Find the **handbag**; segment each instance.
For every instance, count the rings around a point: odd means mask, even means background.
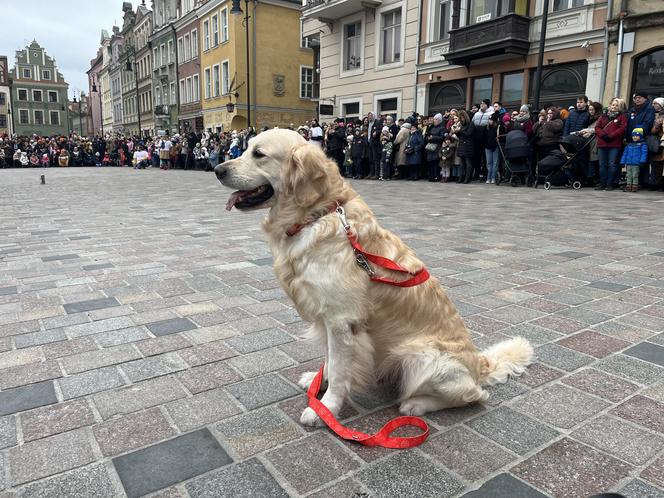
[[[662,144],[659,137],[653,135],[649,135],[645,137],[648,150],[652,154],[659,154],[662,150]]]
[[[434,143],[427,143],[425,147],[425,150],[428,152],[437,152],[438,150],[438,144]]]

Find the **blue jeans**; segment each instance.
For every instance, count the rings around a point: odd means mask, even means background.
[[[487,168],[487,180],[491,181],[495,181],[497,168],[498,167],[499,153],[498,149],[493,150],[485,149],[486,160]]]
[[[612,148],[597,148],[599,163],[599,184],[607,186],[616,186],[618,179],[619,166],[618,162],[621,148],[612,147]]]

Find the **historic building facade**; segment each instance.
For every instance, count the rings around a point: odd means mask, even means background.
[[[122,73],[124,70],[120,62],[123,49],[123,38],[120,32],[120,28],[113,25],[113,33],[111,36],[110,45],[111,55],[109,69],[110,88],[111,92],[112,122],[112,126],[111,130],[116,133],[124,133],[124,115],[122,91]]]
[[[410,114],[415,110],[415,83],[419,4],[419,0],[303,0],[302,14],[303,24],[303,44],[312,39],[319,55],[311,72],[314,79],[319,75],[319,97],[321,119],[328,119],[333,116],[359,117],[371,111],[398,116]]]
[[[155,129],[169,133],[174,133],[178,131],[178,88],[176,42],[174,22],[177,18],[179,12],[177,0],[154,0],[153,5],[153,32],[149,39],[152,49],[152,81],[154,104],[154,111]]]
[[[103,134],[102,127],[102,102],[99,82],[103,65],[103,58],[102,49],[100,48],[97,53],[96,57],[90,61],[90,69],[87,71],[89,92],[88,103],[89,110],[87,117],[86,127],[88,136],[99,135]]]
[[[120,51],[118,63],[120,72],[120,80],[122,100],[123,117],[122,115],[123,133],[131,135],[139,135],[138,116],[138,84],[136,62],[136,54],[135,31],[134,33],[136,13],[133,10],[130,2],[124,2],[122,7],[123,13],[123,25],[120,32],[123,41]]]
[[[18,135],[28,135],[35,134],[48,136],[68,133],[67,95],[68,85],[65,81],[63,76],[58,70],[55,62],[37,42],[33,41],[29,46],[16,52],[16,62],[11,74],[12,86],[12,107],[14,130]]]
[[[513,107],[531,101],[542,22],[543,0],[509,0],[489,2],[477,0],[423,0],[420,29],[422,41],[418,53],[417,110],[422,113],[430,113],[455,107],[467,108],[486,98]],[[595,100],[600,98],[603,86],[603,52],[607,6],[606,0],[556,0],[550,2],[548,17],[540,102],[572,105],[580,94]]]
[[[9,74],[8,60],[6,56],[0,56],[0,135],[13,133],[11,109],[11,94]]]
[[[102,110],[101,114],[102,124],[102,130],[104,134],[112,131],[113,125],[113,111],[110,74],[112,57],[111,50],[111,38],[106,30],[101,30],[100,47],[102,58],[102,66],[100,70],[97,85],[98,92],[101,94]]]
[[[153,109],[152,82],[152,52],[149,40],[152,30],[152,11],[147,8],[143,3],[137,7],[134,31],[135,48],[136,50],[135,58],[137,66],[138,84],[138,108],[140,113],[141,135],[153,135],[155,131]]]
[[[176,48],[177,52],[178,86],[179,103],[178,126],[182,133],[193,131],[198,133],[204,131],[200,92],[200,51],[198,30],[199,26],[198,13],[193,7],[193,1],[188,4],[183,2],[180,17],[175,23],[177,42]]]

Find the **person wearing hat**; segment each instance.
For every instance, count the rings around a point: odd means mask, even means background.
[[[654,124],[655,116],[655,112],[654,108],[648,99],[648,94],[644,91],[637,90],[632,97],[633,105],[629,109],[627,113],[628,121],[625,138],[628,143],[632,140],[632,132],[634,128],[638,126],[643,129],[643,141],[645,142],[647,136],[651,134],[651,131]],[[642,167],[639,176],[639,181],[640,185],[647,185],[649,178],[649,169],[647,161]]]
[[[428,180],[431,182],[436,182],[440,180],[439,153],[447,131],[445,126],[443,126],[443,117],[441,113],[434,114],[432,121],[433,124],[427,128],[425,137],[426,143],[425,149],[428,174]]]
[[[664,153],[664,98],[661,97],[653,99],[652,104],[655,111],[655,120],[650,133],[659,140],[660,146],[660,153],[652,154],[651,159],[651,178],[656,181],[652,183],[655,183],[661,191],[663,187]]]
[[[639,173],[643,166],[647,164],[648,156],[648,149],[647,145],[643,140],[644,134],[644,130],[642,126],[638,125],[632,129],[631,142],[627,144],[621,158],[621,164],[625,165],[627,174],[627,183],[625,189],[626,192],[637,192],[639,187]]]

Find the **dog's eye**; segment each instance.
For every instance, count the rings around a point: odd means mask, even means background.
[[[257,158],[261,158],[265,157],[265,154],[261,151],[257,149],[254,149],[253,152],[253,157]]]

